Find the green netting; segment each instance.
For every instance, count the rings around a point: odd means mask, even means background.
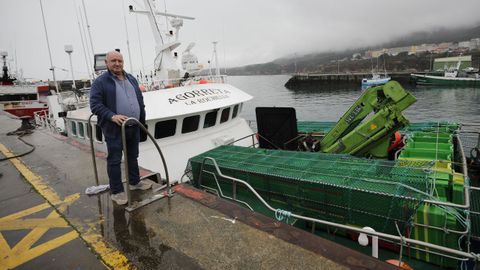
[[[431,132],[438,131],[450,133],[457,131],[460,127],[459,123],[444,121],[437,122],[431,122],[411,123],[400,131],[404,132],[402,133],[418,131]],[[336,123],[334,122],[329,122],[307,121],[297,121],[297,127],[299,132],[304,133],[315,132],[326,133],[333,128]]]
[[[207,156],[218,162],[222,174],[243,180],[250,184],[272,207],[311,217],[360,227],[369,226],[378,231],[397,235],[396,225],[404,236],[460,250],[464,235],[460,232],[470,231],[469,223],[466,219],[466,213],[460,209],[424,203],[427,200],[463,203],[463,185],[454,184],[453,177],[454,171],[448,166],[438,162],[438,152],[432,158],[421,160],[417,158],[393,161],[359,158],[347,155],[260,149],[231,146],[222,146],[190,159],[189,165],[191,170],[190,179],[198,187],[218,190],[218,185],[225,196],[233,197],[248,204],[256,211],[274,217],[274,213],[270,211],[244,186],[238,185],[234,188],[231,180],[219,176],[210,161],[205,162],[204,172],[199,169]],[[411,155],[425,155],[424,151],[442,151],[451,154],[453,147],[452,134],[458,131],[459,124],[444,122],[413,124],[403,130],[411,138],[416,138],[409,141]],[[331,122],[298,122],[299,132],[327,132],[335,124]],[[457,267],[456,261],[423,252],[417,252],[414,257],[446,267]],[[446,141],[440,141],[444,136]],[[430,137],[436,138],[433,142]]]
[[[438,190],[448,189],[448,182],[437,181],[437,173],[431,170],[431,162],[407,161],[397,162],[356,158],[346,155],[340,155],[272,150],[227,146],[222,146],[191,159],[194,183],[216,188],[215,180],[211,174],[202,174],[202,183],[197,182],[201,164],[206,156],[215,159],[224,174],[244,180],[268,198],[272,196],[276,197],[272,202],[283,207],[289,206],[288,210],[308,214],[314,217],[323,218],[326,213],[333,221],[361,226],[372,226],[378,230],[396,234],[395,221],[404,229],[408,226],[419,204],[426,199],[437,200]],[[232,189],[231,182],[225,179],[217,178],[227,191]],[[206,162],[205,170],[215,172],[210,162]],[[245,195],[245,200],[252,200],[253,195]]]

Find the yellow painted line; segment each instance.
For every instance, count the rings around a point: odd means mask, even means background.
[[[8,221],[0,222],[0,231],[15,230],[25,229],[44,228],[63,228],[70,227],[68,223],[64,219],[60,218],[54,218],[56,219],[48,218],[49,219],[41,218],[36,219],[17,220],[15,223]]]
[[[7,242],[1,233],[0,234],[0,259],[3,259],[3,257],[6,255],[4,254],[8,254],[12,251],[11,250]],[[1,261],[3,260],[0,260]]]
[[[0,218],[0,222],[3,221],[9,221],[16,220],[21,218],[41,211],[46,209],[50,207],[51,206],[47,203],[43,203],[34,207],[16,213]]]
[[[15,245],[12,249],[13,254],[17,256],[21,256],[21,254],[29,250],[31,246],[37,242],[50,228],[35,228],[29,232],[26,236]],[[48,218],[60,217],[56,211],[52,211],[47,217]]]
[[[11,158],[10,161],[23,176],[27,181],[31,183],[38,192],[49,202],[54,205],[58,205],[62,201],[55,191],[51,188],[45,183],[43,182],[42,178],[31,171],[22,161],[17,158]],[[15,156],[10,150],[0,143],[0,152],[8,158]]]
[[[67,233],[45,243],[39,245],[31,249],[29,249],[21,253],[15,255],[1,260],[0,263],[0,269],[9,269],[14,268],[42,255],[49,251],[53,250],[77,238],[79,234],[75,231],[70,231],[72,232]]]
[[[2,250],[0,257],[0,269],[7,269],[16,267],[25,263],[33,259],[78,237],[77,231],[72,231],[47,242],[40,244],[33,248],[32,247],[49,229],[70,227],[66,221],[62,219],[56,210],[53,208],[46,218],[19,219],[28,215],[33,214],[44,210],[46,205],[51,209],[47,202],[5,217],[0,218],[0,232],[5,231],[17,229],[31,229],[29,233],[25,236],[11,249],[2,234],[0,233],[0,250]],[[75,194],[65,198],[62,204],[59,208],[65,210],[68,205],[78,199],[79,194]]]
[[[121,252],[107,244],[101,235],[90,230],[86,231],[79,225],[80,237],[92,247],[106,265],[116,270],[131,269],[136,269]],[[57,193],[43,181],[43,179],[30,170],[20,159],[16,158],[9,159],[12,163],[23,176],[48,202],[57,207],[60,212],[64,212],[69,202],[73,202],[81,196],[77,193],[66,198],[63,202]],[[0,143],[0,152],[7,157],[13,157],[14,155],[10,150]],[[27,212],[19,214],[20,213],[8,216],[11,218],[19,216],[26,216]],[[38,231],[31,236],[35,237],[42,229],[38,228]],[[28,246],[30,243],[26,242],[22,243],[22,247]],[[0,239],[0,251],[2,251],[2,239]],[[2,269],[1,264],[0,262],[0,269]]]

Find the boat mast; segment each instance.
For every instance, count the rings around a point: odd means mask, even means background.
[[[42,0],[39,0],[40,4],[43,22],[45,34],[47,45],[49,56],[51,68],[50,69],[52,72],[54,82],[56,90],[57,95],[59,96],[59,90],[55,75],[55,68],[53,65],[53,63],[51,53],[48,36],[45,19],[43,7]]]
[[[146,75],[145,72],[144,57],[143,59],[142,44],[140,34],[138,19],[138,15],[136,13],[135,15],[137,31],[137,34],[139,42],[140,53],[142,66],[142,71],[144,77]]]
[[[216,46],[218,42],[219,41],[215,41],[213,42],[214,50],[215,63],[216,69],[216,76],[220,76],[220,72],[218,60],[218,56],[216,48]]]
[[[89,38],[91,50],[92,50],[92,56],[96,55],[95,54],[94,50],[93,41],[91,35],[90,26],[89,24],[87,15],[85,5],[84,0],[82,0],[83,9],[84,13],[85,19],[86,24]]]
[[[183,26],[183,19],[193,20],[195,18],[163,12],[158,12],[154,3],[152,0],[143,0],[148,11],[141,11],[133,10],[133,6],[129,6],[130,12],[146,15],[148,17],[152,30],[156,44],[155,50],[156,52],[156,56],[154,61],[155,69],[155,76],[157,80],[161,80],[178,79],[180,76],[180,70],[177,66],[176,61],[176,56],[172,51],[182,44],[178,40],[180,28]],[[161,31],[156,16],[158,15],[172,18],[170,21],[171,26],[175,29],[175,33],[170,31],[164,37]],[[165,39],[169,38],[170,42]]]
[[[87,73],[89,77],[91,84],[93,80],[94,79],[92,69],[91,71],[91,67],[94,66],[90,64],[86,48],[85,40],[86,38],[84,40],[84,33],[81,26],[78,14],[79,11],[81,17],[81,10],[79,6],[78,9],[79,7],[78,13],[76,7],[74,4],[74,9],[77,20],[78,28],[79,28],[79,32],[81,39],[82,46],[84,58],[85,58],[85,62],[87,69]]]
[[[383,54],[384,66],[384,77],[387,77],[386,66],[385,54]]]
[[[126,20],[125,9],[124,10],[125,4],[125,0],[123,0],[122,9],[123,16],[125,29],[126,36],[126,40],[127,48],[129,59],[130,72],[133,73],[133,69],[131,57],[131,53],[129,39],[127,24]]]

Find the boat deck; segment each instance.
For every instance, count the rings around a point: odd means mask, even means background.
[[[175,194],[172,198],[160,200],[130,213],[110,201],[108,192],[93,196],[85,195],[85,189],[95,184],[89,149],[60,136],[54,136],[45,131],[35,129],[35,133],[21,138],[37,147],[34,152],[24,156],[0,162],[0,268],[9,269],[172,269],[396,269],[390,265],[332,242],[251,211],[185,184],[175,186]],[[0,151],[2,157],[22,153],[31,148],[13,136],[4,135],[20,126],[20,122],[0,114]],[[107,184],[105,153],[96,153],[100,184]],[[134,198],[146,197],[148,193],[134,191]]]

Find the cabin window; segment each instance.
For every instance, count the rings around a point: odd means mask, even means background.
[[[73,136],[76,136],[77,134],[76,122],[72,121],[71,122],[71,131]]]
[[[146,141],[148,137],[147,133],[140,128],[140,142],[142,142]],[[146,127],[144,128],[148,130],[148,125],[145,124],[144,126]]]
[[[236,117],[238,114],[239,105],[238,104],[234,106],[232,114],[232,119]]]
[[[196,116],[192,116],[184,118],[182,126],[182,134],[187,133],[195,131],[198,129],[200,117],[199,115],[194,115]]]
[[[102,142],[103,140],[103,134],[100,126],[99,125],[95,125],[95,137],[98,142]]]
[[[82,122],[79,122],[78,125],[78,133],[79,137],[84,138],[85,134],[84,130],[84,126]]]
[[[89,127],[88,123],[84,123],[85,127],[85,138],[88,139],[90,138],[90,134],[89,131],[90,127]]]
[[[176,130],[177,120],[175,119],[170,119],[172,120],[168,120],[157,122],[155,125],[154,139],[158,139],[168,137],[175,135]]]
[[[222,110],[221,116],[220,123],[222,123],[226,122],[229,118],[230,112],[230,108],[226,108]]]
[[[214,126],[216,124],[217,114],[218,114],[216,109],[215,111],[212,111],[206,114],[204,122],[203,128],[206,128]]]

